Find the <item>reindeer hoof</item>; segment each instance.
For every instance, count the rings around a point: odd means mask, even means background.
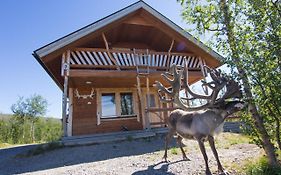
[[[188,157],[184,156],[183,155],[183,160],[186,161],[191,161]]]
[[[212,175],[211,171],[209,170],[207,170],[206,173],[206,175]]]
[[[162,162],[167,163],[169,162],[166,157],[163,157],[162,160]]]

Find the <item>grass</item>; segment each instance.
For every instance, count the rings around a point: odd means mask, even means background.
[[[269,165],[267,160],[266,157],[262,157],[257,160],[253,162],[246,164],[246,168],[247,167],[245,171],[246,175],[281,175],[281,166],[279,166],[273,167]]]
[[[178,149],[180,148],[173,147],[170,149],[172,154],[177,155],[178,153]]]
[[[234,145],[241,144],[250,143],[250,138],[245,135],[241,134],[229,133],[225,132],[227,133],[223,133],[216,137],[215,141],[217,149],[218,148],[220,148],[229,149],[231,145],[232,146]]]
[[[0,143],[0,148],[6,148],[14,146],[17,146],[14,144],[4,143]]]

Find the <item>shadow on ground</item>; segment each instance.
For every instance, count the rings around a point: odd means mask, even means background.
[[[174,173],[170,172],[168,172],[168,169],[169,165],[175,164],[183,161],[187,161],[185,160],[178,160],[180,161],[170,162],[164,162],[162,161],[156,164],[151,165],[145,170],[141,170],[133,173],[132,175],[158,175],[162,174],[169,175],[175,175]],[[155,168],[159,166],[160,166],[160,168]]]
[[[34,149],[34,145],[27,146],[14,148],[4,149],[0,150],[0,174],[13,174],[31,172],[50,169],[66,166],[99,161],[121,157],[127,156],[138,155],[163,150],[164,146],[164,136],[159,136],[154,138],[148,138],[130,141],[126,141],[120,142],[86,146],[72,147],[67,147],[47,152],[46,153],[30,157],[16,158],[15,156],[20,153],[21,154],[28,151],[32,148]],[[164,164],[158,169],[154,169],[156,165],[152,165],[148,167],[147,171],[155,171],[155,174],[160,174],[156,171],[167,172],[169,164]],[[134,175],[143,174],[146,172],[135,172]],[[174,141],[171,146],[176,145]],[[159,156],[159,161],[161,158]]]

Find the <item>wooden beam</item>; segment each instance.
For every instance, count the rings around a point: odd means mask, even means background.
[[[147,100],[146,98],[147,102],[147,105],[146,103],[148,109],[150,106],[150,95],[149,82],[149,78],[150,77],[146,76],[146,96]],[[150,122],[150,117],[149,112],[146,112],[146,117],[145,115],[146,119],[146,124],[148,129],[151,129]]]
[[[113,56],[112,56],[110,51],[109,48],[108,42],[104,33],[102,33],[102,37],[104,41],[107,52],[108,55],[111,61],[115,64],[117,69],[120,70],[120,68],[118,64],[117,63],[117,62]]]
[[[171,51],[173,47],[174,43],[175,40],[173,39],[171,43],[170,47],[168,51],[168,60],[167,58],[168,62],[167,60],[167,66],[166,70],[168,71],[170,67],[170,61],[171,55]]]
[[[146,124],[147,126],[146,119],[146,114],[144,104],[144,100],[143,100],[144,98],[142,94],[141,87],[140,79],[139,76],[136,76],[137,80],[137,91],[139,99],[139,103],[140,107],[141,110],[139,114],[141,114],[143,121],[143,126],[145,130],[146,128]]]
[[[62,116],[63,132],[63,136],[66,137],[67,137],[67,102],[68,86],[68,82],[69,70],[69,66],[67,66],[65,70],[64,68],[64,88],[62,100],[63,101],[62,104]],[[68,50],[66,54],[66,61],[68,65],[70,61],[70,51]],[[65,55],[64,53],[63,55]]]
[[[109,49],[108,43],[106,37],[104,33],[102,33],[102,37],[105,44],[105,45],[106,50],[110,50]]]
[[[71,77],[98,77],[117,78],[122,78],[131,77],[135,77],[137,76],[137,72],[135,71],[119,71],[121,72],[114,70],[89,70],[77,69],[75,70],[71,69],[69,75]],[[191,76],[202,77],[202,75],[200,71],[189,71],[189,75]],[[161,73],[165,72],[160,71],[158,72],[152,72],[147,76],[152,77],[161,77]]]

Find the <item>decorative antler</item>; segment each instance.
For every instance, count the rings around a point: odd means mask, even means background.
[[[167,88],[162,84],[156,80],[156,86],[158,89],[158,94],[161,102],[166,102],[164,103],[173,102],[179,107],[189,111],[199,110],[214,107],[218,107],[221,103],[227,99],[232,98],[240,98],[242,95],[240,90],[240,86],[233,79],[222,74],[220,70],[216,70],[209,67],[205,65],[204,67],[210,75],[212,81],[208,82],[202,80],[202,87],[209,87],[213,92],[209,95],[198,94],[192,91],[188,83],[188,69],[186,63],[184,67],[172,65],[171,69],[172,73],[166,72],[162,74],[163,78],[172,86]],[[207,103],[203,105],[195,107],[190,107],[182,101],[187,100],[191,100],[193,99],[202,99],[207,100]],[[180,90],[185,90],[192,97],[188,98],[180,97]],[[226,92],[221,98],[217,99],[219,92],[226,86]]]
[[[79,99],[81,98],[85,99],[89,98],[93,99],[95,94],[95,92],[93,88],[91,89],[91,93],[89,95],[85,94],[86,95],[80,95],[77,88],[76,88],[74,92],[76,97]]]

